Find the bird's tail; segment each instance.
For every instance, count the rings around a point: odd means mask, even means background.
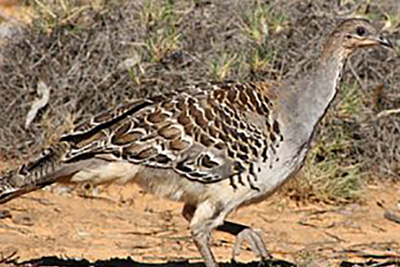
[[[4,203],[23,194],[33,191],[55,182],[61,176],[57,175],[54,175],[54,171],[62,164],[60,160],[67,148],[67,144],[61,143],[58,145],[44,150],[39,158],[21,166],[17,169],[7,172],[3,175],[0,174],[0,204]]]

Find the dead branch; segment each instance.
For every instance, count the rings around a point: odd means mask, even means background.
[[[385,110],[379,113],[378,113],[377,117],[380,118],[389,117],[387,116],[393,115],[400,114],[400,108],[398,109]]]
[[[31,123],[35,118],[36,117],[38,112],[47,105],[49,100],[50,94],[50,90],[46,85],[44,82],[40,81],[37,86],[37,91],[38,95],[40,98],[35,100],[35,101],[32,105],[32,106],[27,115],[25,123],[25,129],[28,129]]]

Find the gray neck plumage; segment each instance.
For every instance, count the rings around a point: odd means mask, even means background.
[[[301,143],[308,142],[314,131],[315,127],[325,114],[330,104],[334,99],[337,92],[337,85],[339,82],[342,70],[345,62],[345,58],[336,57],[332,57],[322,61],[312,73],[292,83],[288,82],[280,93],[282,101],[281,106],[284,110],[283,114],[288,114],[282,118],[286,122],[288,135],[297,143]]]

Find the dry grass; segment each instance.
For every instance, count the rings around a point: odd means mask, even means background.
[[[245,81],[294,77],[313,67],[320,48],[322,36],[326,36],[338,18],[349,17],[357,15],[371,18],[383,25],[400,54],[400,4],[394,0],[385,0],[378,3],[367,1],[343,1],[340,5],[335,1],[312,0],[292,1],[250,1],[156,0],[116,1],[30,0],[25,2],[34,12],[34,21],[20,35],[12,37],[2,51],[8,57],[0,66],[0,127],[0,157],[7,161],[24,160],[33,156],[72,125],[73,120],[83,120],[100,111],[132,98],[171,91],[188,83],[216,80],[232,80]],[[398,115],[377,119],[376,114],[383,110],[400,107],[400,60],[397,54],[381,50],[358,53],[352,57],[345,71],[341,91],[335,105],[318,129],[313,148],[301,178],[290,190],[292,197],[324,199],[354,199],[364,178],[373,176],[385,179],[400,179],[400,119]],[[25,116],[35,98],[37,83],[42,80],[51,90],[50,102],[28,129],[24,129]]]

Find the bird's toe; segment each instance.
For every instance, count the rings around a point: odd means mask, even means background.
[[[240,254],[240,247],[242,243],[246,240],[248,243],[250,248],[257,256],[261,258],[261,262],[262,266],[268,259],[271,259],[271,256],[266,248],[261,235],[261,231],[257,229],[247,228],[242,231],[237,235],[235,245],[233,249],[232,258],[232,262],[236,262],[235,258]]]

